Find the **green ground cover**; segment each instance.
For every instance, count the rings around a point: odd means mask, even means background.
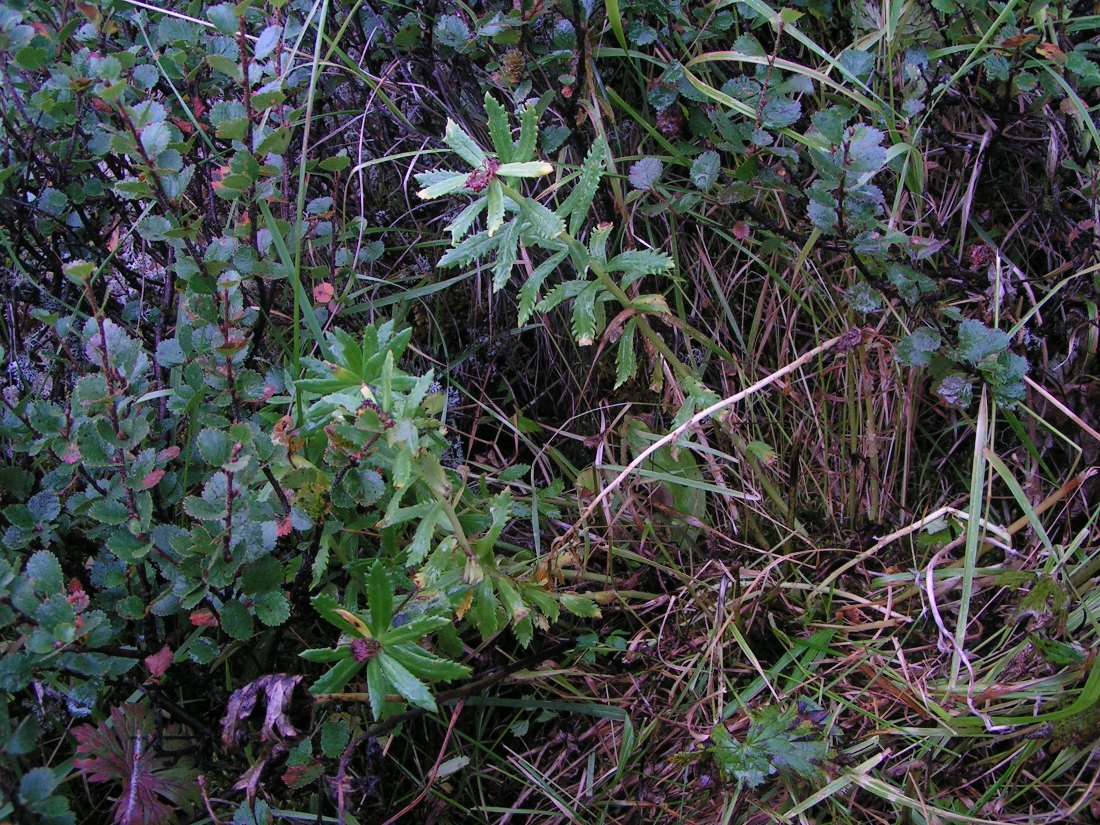
[[[1100,8],[1069,0],[501,2],[2,0],[0,10],[0,345],[6,366],[0,394],[0,821],[56,823],[440,823],[1091,822],[1100,816],[1100,598],[1097,544],[1098,389]]]

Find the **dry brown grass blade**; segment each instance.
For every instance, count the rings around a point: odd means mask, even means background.
[[[634,471],[659,449],[674,442],[682,435],[717,413],[757,393],[804,366],[814,359],[840,345],[852,346],[861,339],[862,334],[859,329],[853,329],[827,340],[790,363],[742,390],[699,411],[688,420],[659,439],[642,451],[592,500],[570,528],[555,541],[555,548],[560,548],[598,508],[602,502],[624,483]]]
[[[1057,398],[1044,387],[1036,382],[1029,376],[1025,376],[1024,381],[1034,390],[1086,433],[1100,443],[1100,433],[1086,422],[1076,413]]]

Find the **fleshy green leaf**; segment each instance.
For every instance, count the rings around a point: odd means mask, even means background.
[[[936,283],[926,275],[911,267],[899,264],[891,264],[887,269],[887,278],[896,289],[902,300],[911,305],[916,303],[922,295],[932,292],[936,289]]]
[[[57,519],[61,511],[61,503],[59,498],[53,490],[47,489],[36,494],[27,500],[26,507],[36,525],[45,525]]]
[[[854,311],[866,314],[875,313],[882,309],[882,297],[878,290],[861,281],[854,284],[845,291],[845,301]]]
[[[322,750],[326,757],[334,759],[340,756],[350,740],[350,733],[347,723],[341,719],[327,721],[322,727],[320,740]]]
[[[215,53],[208,53],[205,57],[206,63],[213,69],[218,72],[235,81],[239,79],[241,71],[239,64],[232,59],[224,55]]]
[[[453,193],[465,188],[469,176],[464,173],[447,172],[442,175],[438,175],[433,178],[431,183],[417,192],[417,196],[422,199],[427,200]]]
[[[563,219],[554,212],[536,200],[524,197],[521,200],[519,205],[525,216],[531,224],[535,233],[541,237],[551,239],[556,237],[564,232],[565,226]]]
[[[310,694],[319,695],[342,692],[348,683],[359,671],[364,663],[348,655],[331,668],[310,687]]]
[[[497,259],[493,267],[493,290],[498,291],[506,285],[509,279],[516,259],[518,255],[518,247],[521,227],[519,221],[513,220],[506,225],[505,230],[501,233]]]
[[[572,594],[562,594],[560,597],[561,604],[569,613],[582,618],[600,618],[602,614],[599,607],[595,601],[588,597]]]
[[[591,147],[581,168],[578,179],[570,193],[559,209],[559,214],[569,218],[569,232],[575,236],[580,230],[587,216],[604,172],[607,153],[606,141],[601,136]]]
[[[595,302],[601,291],[599,282],[591,282],[582,290],[576,296],[573,307],[572,320],[572,333],[579,345],[586,346],[593,343],[597,332],[598,325],[595,312]]]
[[[582,280],[573,280],[555,286],[538,304],[536,309],[541,312],[548,312],[566,300],[573,298],[594,282]]]
[[[629,275],[640,276],[663,273],[672,268],[673,263],[671,257],[665,253],[651,250],[636,250],[621,253],[609,260],[606,267],[609,272],[623,272]]]
[[[785,96],[780,96],[769,97],[761,112],[761,124],[763,128],[772,130],[784,128],[792,125],[801,118],[802,110],[801,105],[798,101]]]
[[[498,246],[498,238],[490,237],[487,232],[481,231],[471,236],[447,252],[439,259],[438,266],[447,267],[468,263],[479,258],[486,257]]]
[[[636,320],[632,318],[624,326],[623,331],[619,339],[616,354],[616,382],[614,388],[615,390],[627,381],[634,377],[637,371],[637,362],[634,347],[634,340],[636,324]]]
[[[430,507],[421,520],[414,533],[413,537],[406,550],[406,564],[410,566],[421,565],[431,549],[431,545],[435,526],[442,512],[442,504],[438,500],[430,503]]]
[[[375,637],[381,637],[390,627],[393,617],[394,592],[388,572],[381,561],[375,561],[370,571],[368,583],[368,595],[370,610],[370,627]]]
[[[384,649],[377,659],[383,673],[399,694],[408,701],[415,706],[431,712],[436,710],[435,700],[429,688]]]
[[[272,53],[282,37],[283,27],[278,25],[270,25],[265,28],[258,37],[253,49],[253,55],[255,59],[262,60]]]
[[[608,239],[613,228],[613,224],[609,223],[600,223],[592,231],[589,238],[588,247],[589,254],[597,261],[606,263],[606,247]]]
[[[999,403],[1011,408],[1021,401],[1026,397],[1026,387],[1024,380],[1029,368],[1028,360],[1013,353],[1001,352],[991,366],[983,369],[983,373],[992,386],[994,399]]]
[[[527,105],[520,113],[520,135],[511,159],[514,162],[524,162],[532,158],[535,150],[538,133],[537,125],[539,116],[536,106]]]
[[[718,724],[710,735],[713,745],[711,751],[720,769],[725,776],[736,779],[751,788],[759,787],[767,777],[777,771],[769,760],[766,752],[746,748],[730,736],[723,724]]]
[[[347,646],[338,648],[313,648],[304,650],[299,653],[300,658],[312,662],[326,663],[335,662],[348,657],[350,653]]]
[[[520,289],[517,326],[522,327],[529,320],[535,309],[541,287],[546,278],[560,265],[568,253],[564,251],[554,254],[536,268],[528,279]]]
[[[546,162],[531,161],[525,162],[506,163],[497,168],[496,172],[497,176],[528,178],[541,177],[553,173],[554,169],[553,165]]]
[[[487,208],[487,214],[486,229],[488,236],[492,237],[502,227],[504,216],[504,199],[502,186],[499,181],[494,180],[489,183],[486,194]]]
[[[386,648],[386,653],[398,661],[415,675],[427,681],[448,681],[463,678],[471,674],[471,668],[436,655],[415,644],[401,644]],[[442,621],[450,622],[446,618]]]
[[[381,656],[376,656],[367,663],[367,684],[372,713],[375,719],[380,718],[384,708],[387,689],[387,681],[382,671],[379,660]]]
[[[830,232],[839,222],[837,211],[839,204],[835,196],[823,185],[821,181],[817,181],[805,191],[808,197],[807,208],[807,215],[814,227],[824,232]]]
[[[428,635],[450,624],[450,620],[447,616],[431,615],[421,615],[405,624],[394,627],[387,631],[381,639],[385,646],[392,651],[398,649],[407,644],[418,642]]]
[[[475,168],[481,167],[486,161],[486,155],[469,134],[453,121],[448,119],[443,139],[445,144],[450,148],[471,166]]]
[[[275,557],[269,555],[262,557],[246,567],[241,577],[241,589],[248,594],[254,594],[275,589],[282,585],[285,571],[281,562]]]
[[[433,29],[433,40],[438,44],[459,52],[463,50],[471,39],[472,35],[468,26],[461,16],[453,14],[441,14],[438,18]]]
[[[209,7],[206,11],[206,16],[215,26],[220,34],[227,36],[232,36],[237,33],[238,23],[238,18],[233,5],[229,3],[224,3]]]
[[[487,117],[490,136],[495,152],[502,163],[507,164],[512,160],[513,144],[507,113],[504,108],[488,91],[485,96],[484,106]]]
[[[37,767],[30,770],[20,779],[19,794],[24,804],[31,805],[45,801],[51,795],[60,782],[52,770],[46,767]]]
[[[487,639],[497,632],[499,628],[497,613],[497,601],[491,579],[485,576],[476,586],[473,603],[467,615],[472,624],[477,628],[483,639]]]
[[[455,219],[445,228],[452,236],[452,246],[461,242],[487,205],[487,198],[478,198],[463,209]]]
[[[838,145],[842,142],[844,129],[855,113],[852,109],[840,106],[834,106],[814,113],[811,118],[812,125],[833,145]]]

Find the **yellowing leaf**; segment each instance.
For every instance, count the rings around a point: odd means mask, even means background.
[[[349,611],[342,608],[336,608],[334,612],[354,627],[361,636],[365,638],[371,638],[371,633],[366,623],[359,617]]]

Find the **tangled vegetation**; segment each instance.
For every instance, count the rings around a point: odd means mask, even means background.
[[[1097,560],[1100,141],[1100,15],[1090,0],[521,1],[491,2],[0,0],[0,344],[7,368],[0,397],[0,820],[22,823],[441,823],[1084,822],[1100,816],[1100,564]]]

